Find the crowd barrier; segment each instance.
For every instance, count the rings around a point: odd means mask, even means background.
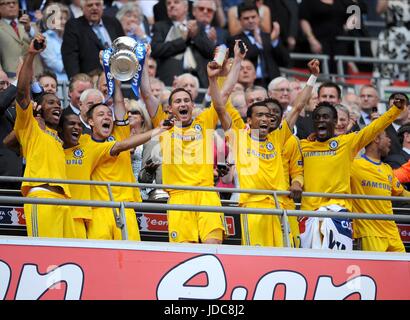
[[[236,193],[265,194],[274,196],[276,208],[269,209],[243,208],[229,206],[223,207],[223,213],[236,216],[240,214],[261,214],[278,215],[281,219],[284,237],[284,246],[290,247],[288,220],[288,216],[307,217],[323,217],[353,219],[388,220],[393,220],[397,222],[410,222],[410,214],[393,215],[387,214],[351,213],[339,213],[328,211],[289,210],[280,208],[278,198],[278,196],[285,196],[289,195],[289,191],[282,191],[227,188],[183,186],[158,184],[150,184],[77,180],[69,180],[11,177],[0,176],[0,182],[21,182],[26,181],[44,183],[57,183],[106,186],[111,200],[105,201],[58,199],[29,198],[14,196],[0,196],[0,204],[22,205],[26,203],[29,204],[39,204],[96,207],[101,207],[112,208],[117,227],[121,229],[123,241],[128,239],[125,222],[125,208],[132,208],[137,212],[141,213],[145,212],[164,213],[168,210],[210,212],[221,212],[221,207],[215,206],[197,206],[180,204],[176,205],[162,203],[144,202],[140,203],[136,202],[124,202],[114,201],[112,194],[112,187],[119,187],[168,189],[192,191],[212,191],[228,193]],[[323,193],[303,192],[302,197],[317,197],[351,199],[383,200],[409,202],[410,198],[402,197],[385,197],[368,195],[350,194],[337,194]],[[119,209],[119,215],[115,209]]]

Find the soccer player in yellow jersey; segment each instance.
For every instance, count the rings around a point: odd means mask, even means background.
[[[273,108],[277,107],[275,101],[269,100],[257,102],[248,107],[247,114],[247,123],[250,130],[246,130],[243,122],[239,127],[235,123],[229,131],[231,123],[223,120],[227,116],[227,112],[218,114],[224,129],[228,131],[229,140],[235,156],[235,163],[241,188],[250,189],[285,190],[286,184],[283,170],[282,155],[284,144],[293,135],[288,127],[293,127],[300,112],[309,98],[313,88],[311,80],[297,98],[291,111],[287,115],[280,128],[269,132],[271,128],[271,121],[280,122],[282,110],[277,113],[271,112]],[[242,234],[242,244],[247,245],[272,246],[283,246],[283,238],[279,216],[265,215],[245,214],[241,216]],[[240,193],[239,205],[246,208],[275,208],[273,195],[246,194]],[[225,99],[220,97],[218,90],[214,89],[213,82],[210,77],[210,94],[217,109],[224,105]],[[308,63],[314,80],[319,72],[319,63],[316,59]]]
[[[34,39],[31,43],[19,74],[16,101],[16,111],[17,115],[14,130],[17,138],[22,148],[22,153],[26,160],[26,165],[24,177],[33,178],[66,179],[64,153],[61,139],[59,138],[56,130],[61,116],[61,108],[59,98],[54,94],[45,94],[40,101],[41,111],[46,127],[42,129],[33,115],[33,107],[30,97],[30,83],[33,76],[33,61],[36,55],[43,51],[46,45],[44,37],[40,34],[35,37],[36,41],[43,43],[43,48],[39,50],[34,48]],[[27,225],[28,236],[53,237],[64,237],[64,220],[68,207],[56,205],[37,205],[25,204],[24,208]],[[71,197],[68,185],[60,183],[23,182],[21,189],[22,193],[25,197],[36,198],[65,199]]]
[[[394,104],[386,113],[358,132],[336,136],[334,132],[337,121],[337,112],[333,105],[327,102],[320,102],[313,112],[312,118],[314,122],[314,130],[315,138],[310,140],[301,140],[301,146],[304,164],[304,191],[309,192],[335,193],[346,194],[351,193],[350,182],[351,164],[358,152],[370,142],[394,120],[401,112],[404,106],[404,100],[399,98],[394,100]],[[301,210],[340,211],[351,211],[351,201],[344,199],[338,199],[314,197],[303,197]],[[351,239],[351,230],[349,227],[349,221],[341,219],[331,219],[335,225],[339,226],[345,235]],[[306,237],[306,239],[301,233],[302,247],[312,247],[312,237]],[[351,247],[351,242],[346,241],[342,247],[346,248]],[[310,218],[306,220],[308,225],[316,221],[315,218]],[[319,247],[328,248],[328,244],[323,242]],[[306,232],[306,236],[310,233]]]
[[[283,147],[282,156],[285,186],[284,190],[289,190],[291,194],[287,197],[282,197],[282,208],[285,209],[296,210],[294,199],[300,202],[303,185],[303,160],[300,148],[299,140],[296,136],[292,135],[285,143]],[[271,125],[269,131],[271,132],[279,127],[283,114],[283,110],[280,102],[272,98],[272,103],[267,104],[273,117],[271,119]],[[300,247],[299,224],[297,217],[293,216],[288,217],[290,227],[291,239],[291,245],[294,247]]]
[[[111,157],[94,168],[91,174],[91,180],[98,181],[111,181],[135,183],[135,178],[132,172],[130,152],[123,152],[146,142],[151,138],[167,130],[170,126],[166,127],[162,125],[154,130],[151,130],[139,135],[130,135],[130,129],[127,123],[126,114],[123,99],[119,99],[115,96],[114,101],[115,118],[125,120],[116,120],[114,124],[111,108],[104,104],[97,104],[91,107],[87,113],[89,123],[92,128],[92,140],[96,143],[103,143],[107,141],[116,141],[110,151]],[[116,227],[112,209],[108,208],[93,208],[93,219],[87,223],[87,237],[94,239],[121,239],[121,231]],[[110,198],[107,188],[102,186],[91,186],[91,195],[93,200],[108,200],[126,202],[142,201],[138,188],[120,187],[112,187],[112,193],[113,199]],[[127,208],[125,212],[129,240],[140,240],[140,237],[135,213],[133,209]]]
[[[98,164],[112,157],[110,152],[115,142],[97,143],[93,143],[88,134],[82,135],[83,125],[80,117],[73,112],[71,108],[67,108],[63,112],[60,122],[60,136],[64,143],[64,148],[66,163],[67,178],[70,180],[90,180],[91,173]],[[92,212],[90,207],[78,207],[72,206],[69,213],[66,217],[65,226],[65,236],[71,238],[87,238],[86,227],[86,222],[92,220]],[[70,184],[72,199],[81,200],[91,200],[90,185]]]
[[[383,130],[365,149],[365,154],[353,161],[351,173],[351,191],[355,194],[362,194],[380,196],[409,196],[410,193],[405,190],[394,175],[391,167],[387,164],[381,162],[381,158],[388,155],[390,148],[390,139]],[[353,224],[354,238],[359,239],[359,246],[362,250],[369,251],[392,252],[406,252],[399,233],[398,227],[394,221],[382,220],[370,220],[354,219]],[[361,213],[382,214],[393,214],[392,205],[391,201],[359,199],[353,199],[353,211]]]
[[[182,88],[174,89],[169,98],[169,112],[175,120],[175,126],[160,137],[163,160],[162,165],[163,183],[176,185],[213,187],[213,133],[216,127],[218,120],[217,110],[212,106],[207,108],[194,119],[192,113],[194,106],[191,95],[188,91]],[[168,211],[168,218],[169,240],[173,242],[212,243],[221,243],[225,233],[224,218],[222,213],[211,213],[188,211]],[[168,202],[170,204],[183,204],[221,206],[219,195],[215,192],[203,192],[172,190],[167,190],[170,196]],[[144,67],[141,89],[147,108],[155,127],[160,121],[169,117],[159,107],[159,101],[150,93],[149,78]],[[243,55],[235,60],[222,90],[224,95],[232,90],[240,70],[240,62],[243,58]],[[240,118],[238,112],[236,118]]]
[[[137,136],[134,135],[120,141],[95,142],[88,134],[82,135],[82,123],[79,117],[68,108],[63,113],[60,123],[62,130],[61,135],[64,142],[67,174],[68,179],[77,180],[90,180],[95,169],[118,158],[118,154],[122,152],[127,151],[147,141],[153,136],[160,133],[161,129],[154,130]],[[91,224],[92,216],[91,208],[85,207],[71,207],[65,228],[69,237],[78,238],[86,238],[87,234],[86,225]],[[89,185],[82,185],[72,184],[70,188],[73,199],[86,200],[91,200],[91,190]],[[114,231],[115,226],[111,224],[113,234],[117,234],[120,230]],[[93,108],[103,107],[107,109],[106,106],[97,104]],[[107,222],[108,225],[113,222],[111,218]],[[98,135],[97,128],[94,133]],[[113,212],[111,211],[111,215],[113,218]],[[116,170],[123,170],[118,168]]]

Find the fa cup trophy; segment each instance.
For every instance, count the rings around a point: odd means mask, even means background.
[[[142,71],[144,64],[146,52],[146,48],[144,43],[138,42],[131,37],[124,36],[113,40],[112,47],[103,51],[103,65],[107,81],[108,91],[110,97],[113,93],[114,89],[114,83],[113,78],[123,82],[131,80],[131,86],[137,98],[139,97],[139,88],[141,79]]]

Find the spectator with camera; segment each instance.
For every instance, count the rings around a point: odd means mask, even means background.
[[[9,77],[16,77],[17,69],[19,62],[19,57],[25,55],[28,51],[31,39],[32,39],[36,31],[34,27],[31,23],[29,15],[25,12],[19,10],[18,0],[0,0],[0,14],[1,18],[0,23],[0,69],[7,73]],[[37,75],[43,71],[43,67],[40,58],[36,55],[34,63],[34,74]]]

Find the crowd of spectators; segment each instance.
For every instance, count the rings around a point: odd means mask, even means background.
[[[69,104],[61,107],[67,112],[78,117],[82,134],[93,135],[94,124],[90,124],[95,106],[105,104],[111,112],[114,121],[122,121],[115,112],[117,96],[109,97],[106,76],[101,66],[100,52],[110,47],[115,39],[126,35],[150,47],[145,64],[141,91],[143,99],[137,99],[130,93],[124,101],[131,136],[140,137],[159,125],[158,118],[159,114],[172,118],[175,89],[181,88],[193,102],[192,119],[205,119],[204,112],[215,107],[215,92],[211,90],[214,71],[206,68],[221,44],[229,48],[229,56],[238,66],[217,75],[222,79],[238,76],[229,90],[218,83],[224,100],[227,91],[232,109],[226,108],[234,123],[245,122],[251,130],[252,106],[272,99],[285,117],[296,117],[288,123],[296,141],[315,141],[325,129],[317,125],[319,109],[329,109],[335,122],[326,140],[355,132],[366,132],[370,126],[395,104],[396,95],[385,106],[376,87],[370,84],[360,87],[358,93],[343,91],[338,84],[325,80],[319,84],[307,86],[301,80],[282,76],[279,67],[295,67],[290,58],[291,51],[330,55],[330,72],[336,72],[335,55],[349,55],[353,51],[347,42],[337,40],[338,36],[353,35],[351,26],[355,24],[348,8],[357,5],[361,11],[362,35],[367,34],[363,22],[369,3],[363,0],[214,0],[105,1],[100,0],[44,1],[0,0],[0,175],[22,176],[28,157],[19,146],[24,142],[12,131],[16,121],[15,99],[24,59],[31,50],[33,74],[30,84],[31,97],[37,118],[43,117],[41,108],[46,94],[69,97]],[[410,117],[407,97],[403,111],[378,131],[366,136],[366,143],[356,141],[357,155],[370,156],[374,160],[382,160],[397,169],[410,160]],[[410,3],[406,1],[388,1],[378,0],[376,6],[377,12],[386,17],[387,27],[380,35],[377,55],[382,58],[408,59],[410,36]],[[123,149],[130,150],[130,165],[133,175],[127,181],[137,181],[143,183],[163,183],[161,144],[159,139]],[[236,170],[235,157],[226,141],[223,124],[215,124],[216,132],[213,137],[213,186],[241,187],[240,176]],[[383,76],[392,79],[405,80],[409,73],[406,65],[384,64],[380,70]],[[147,188],[140,191],[143,200],[169,198],[167,191]],[[45,38],[45,50],[32,51],[32,40],[40,33]],[[285,175],[290,180],[287,186],[295,195],[297,187],[303,188],[303,182],[296,187],[292,185],[292,175],[290,171]],[[245,45],[246,52],[240,60],[235,49],[239,41]],[[238,194],[222,193],[220,198],[238,201]],[[298,242],[298,231],[292,230],[295,246]],[[332,192],[332,188],[311,191],[309,187],[303,191]],[[67,93],[57,84],[68,82]],[[18,184],[10,183],[5,188],[15,188]],[[404,194],[401,189],[395,188],[395,194]],[[376,136],[383,128],[386,136]],[[312,207],[305,208],[317,210],[324,206]],[[357,65],[349,64],[351,69],[357,69]],[[312,89],[306,97],[306,87]],[[351,211],[351,206],[340,206]],[[206,93],[201,92],[200,88],[207,89]],[[305,152],[303,143],[301,154]]]

